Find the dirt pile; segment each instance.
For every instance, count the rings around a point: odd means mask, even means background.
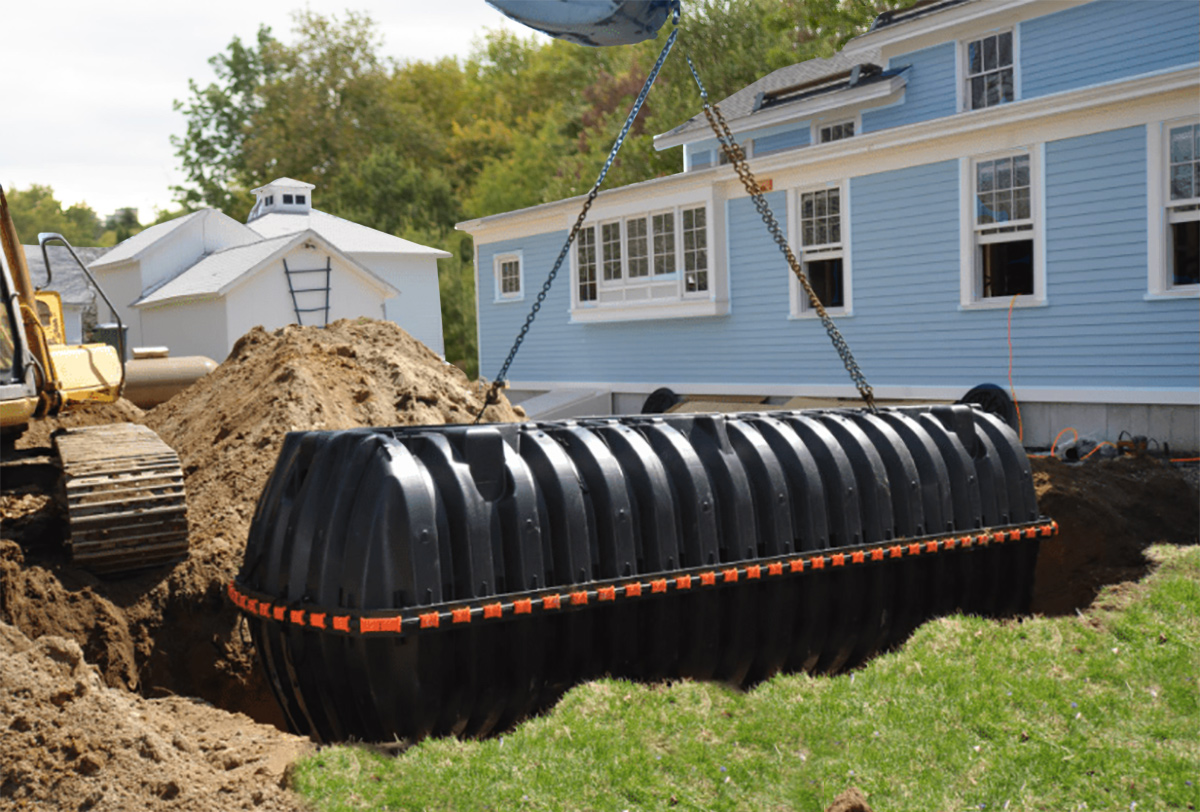
[[[87,663],[76,641],[46,634],[34,642],[12,626],[0,623],[0,719],[5,723],[0,742],[0,798],[6,807],[114,810],[157,807],[187,810],[298,809],[295,799],[281,786],[289,762],[312,747],[310,742],[197,701],[177,698],[150,700],[106,686],[97,669]]]
[[[1036,571],[1033,611],[1045,614],[1064,614],[1089,605],[1101,586],[1142,577],[1149,566],[1142,551],[1152,543],[1196,544],[1200,537],[1200,495],[1195,478],[1186,477],[1182,470],[1148,456],[1128,456],[1069,465],[1054,459],[1033,459],[1035,487],[1041,512],[1059,522],[1060,535],[1042,543]]]
[[[51,633],[73,638],[111,686],[122,686],[152,696],[179,694],[201,697],[221,707],[280,725],[283,720],[261,674],[255,669],[243,627],[224,598],[223,589],[236,573],[256,502],[287,431],[473,421],[484,394],[458,371],[391,322],[339,321],[325,329],[293,326],[272,332],[255,329],[241,339],[221,367],[175,398],[144,414],[130,403],[83,409],[61,419],[34,424],[22,443],[43,442],[57,426],[128,420],[147,424],[181,455],[188,493],[191,554],[185,562],[116,580],[102,580],[69,565],[62,552],[61,539],[20,533],[22,527],[35,526],[56,508],[51,500],[23,494],[0,505],[8,513],[0,530],[0,617],[33,637]],[[484,415],[488,421],[516,421],[523,416],[503,399]]]

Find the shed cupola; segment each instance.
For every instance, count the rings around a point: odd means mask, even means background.
[[[312,184],[285,177],[281,177],[269,183],[251,190],[256,196],[256,202],[248,217],[247,222],[269,213],[288,214],[309,214],[312,207],[312,191],[316,187]]]

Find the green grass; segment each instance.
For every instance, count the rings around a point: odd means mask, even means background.
[[[835,678],[777,677],[745,694],[715,684],[685,683],[645,686],[607,679],[573,689],[553,711],[504,736],[484,741],[429,740],[394,758],[352,745],[326,748],[296,765],[295,788],[317,810],[395,809],[594,810],[653,809],[823,810],[851,784],[864,790],[874,810],[1186,810],[1200,806],[1200,548],[1155,547],[1149,552],[1161,565],[1142,583],[1106,593],[1088,613],[1077,617],[998,622],[958,616],[928,623],[901,649],[852,674]]]

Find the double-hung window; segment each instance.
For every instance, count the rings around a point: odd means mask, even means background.
[[[620,217],[605,218],[580,230],[573,253],[573,272],[575,280],[573,316],[590,320],[666,317],[676,315],[705,315],[710,308],[704,310],[672,308],[674,304],[697,300],[710,301],[712,284],[710,220],[707,204],[691,204],[631,213]]]
[[[822,189],[798,192],[796,197],[798,215],[797,222],[803,270],[819,300],[826,309],[845,313],[849,310],[846,194],[844,186],[832,186]],[[802,286],[794,277],[791,281],[792,316],[815,314],[815,310]]]
[[[1041,148],[965,160],[964,233],[963,305],[1005,305],[1015,296],[1024,297],[1024,303],[1040,303],[1044,296],[1042,229],[1039,196],[1041,184]]]
[[[965,57],[965,85],[964,90],[965,106],[967,110],[976,110],[1011,102],[1015,99],[1014,35],[1012,31],[1004,31],[964,43]]]
[[[1190,289],[1200,284],[1200,122],[1169,124],[1166,128],[1167,200],[1166,204],[1167,246],[1167,288]]]

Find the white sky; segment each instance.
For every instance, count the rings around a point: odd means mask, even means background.
[[[108,3],[78,0],[2,0],[4,62],[8,69],[3,95],[7,112],[0,133],[0,184],[23,189],[34,183],[50,184],[64,206],[85,201],[102,217],[123,206],[135,206],[143,223],[154,219],[154,209],[171,207],[170,185],[184,182],[168,137],[185,133],[184,118],[172,109],[173,99],[186,100],[190,77],[203,87],[214,78],[208,58],[224,50],[235,34],[250,44],[261,24],[270,25],[276,37],[291,42],[291,11],[302,8],[343,18],[345,8],[366,12],[379,24],[385,56],[430,61],[445,56],[465,57],[486,30],[506,27],[528,36],[536,33],[508,20],[481,0],[204,0],[197,2],[166,0],[118,0]]]

